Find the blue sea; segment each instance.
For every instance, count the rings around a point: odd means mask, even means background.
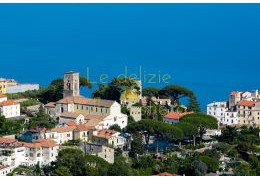
[[[144,87],[163,87],[170,84],[177,84],[187,87],[195,92],[204,111],[207,102],[227,100],[230,91],[245,90],[250,91],[260,88],[260,4],[0,4],[0,77],[15,79],[22,83],[38,83],[42,86],[47,86],[54,78],[62,78],[65,71],[79,71],[82,76],[88,76],[92,82],[100,83],[100,77],[108,81],[121,74],[127,69],[127,74],[140,77],[140,67]],[[83,94],[90,97],[92,90],[84,89]],[[151,76],[155,77],[151,84]]]

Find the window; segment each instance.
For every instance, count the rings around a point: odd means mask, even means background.
[[[96,112],[98,112],[98,108],[96,108]]]
[[[82,110],[84,110],[84,106],[82,104]]]
[[[70,137],[70,134],[67,134],[67,137]]]

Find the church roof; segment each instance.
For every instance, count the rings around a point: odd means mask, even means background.
[[[69,96],[71,97],[67,97],[62,99],[57,102],[57,103],[62,104],[76,104],[87,105],[101,107],[111,107],[114,103],[115,101],[110,100],[96,99],[91,98],[87,98],[80,96]]]

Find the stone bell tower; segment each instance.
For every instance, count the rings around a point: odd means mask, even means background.
[[[79,96],[80,94],[80,89],[79,84],[80,86],[79,79],[79,74],[78,72],[74,72],[70,71],[71,72],[65,72],[64,75],[64,83],[63,98],[65,98],[71,96]]]

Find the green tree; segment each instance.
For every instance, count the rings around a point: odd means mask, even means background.
[[[198,101],[197,100],[196,96],[194,95],[192,95],[189,100],[188,109],[186,110],[196,112],[200,112],[200,106]]]
[[[240,165],[234,168],[234,175],[237,176],[255,176],[256,174],[255,169],[251,169],[253,168],[249,165],[251,164],[244,163],[241,163]]]
[[[70,171],[68,167],[62,166],[60,166],[56,169],[55,170],[53,174],[55,176],[72,176],[73,175]]]
[[[115,130],[113,131],[121,132],[122,131],[121,127],[117,124],[113,124],[115,125],[111,125],[109,128],[109,130]]]
[[[144,169],[151,168],[151,169],[155,168],[156,163],[157,164],[156,160],[152,157],[148,155],[144,155],[137,158],[134,158],[133,161],[132,167],[136,169]]]
[[[208,172],[217,172],[215,171],[219,170],[219,164],[218,160],[215,159],[215,158],[207,156],[200,156],[197,158],[206,164],[208,168]]]
[[[164,169],[165,172],[174,173],[174,174],[178,173],[179,169],[179,164],[180,166],[178,158],[175,156],[171,156],[169,157],[165,160],[163,161]]]
[[[42,173],[41,166],[40,168],[39,162],[34,166],[33,171],[33,175],[36,176],[40,176]]]
[[[142,94],[143,96],[152,97],[153,96],[158,97],[159,95],[159,91],[161,91],[157,88],[150,87],[142,89]]]
[[[175,126],[180,129],[181,129],[185,136],[192,136],[193,138],[193,144],[195,147],[196,143],[196,136],[198,133],[198,128],[194,125],[190,123],[184,122],[180,121],[182,122],[176,124]]]
[[[234,144],[238,142],[237,139],[239,134],[236,127],[228,126],[222,130],[222,134],[219,138],[221,141],[226,142],[232,144]]]
[[[138,155],[142,155],[145,152],[144,147],[142,136],[140,134],[136,133],[137,134],[134,134],[133,140],[131,144],[131,149],[129,153],[129,156],[135,158],[137,154]]]
[[[159,93],[162,97],[163,96],[171,98],[171,101],[173,105],[177,105],[179,104],[179,100],[184,97],[189,97],[194,96],[193,92],[190,90],[184,87],[177,85],[169,85],[171,86],[167,86],[160,90]]]
[[[192,162],[191,165],[191,169],[192,175],[199,176],[205,176],[207,172],[208,168],[206,164],[203,162],[199,160],[196,160]]]
[[[120,102],[120,98],[122,93],[127,90],[132,90],[134,89],[138,92],[136,93],[140,93],[140,88],[136,82],[136,81],[130,78],[115,78],[107,85],[99,85],[98,89],[97,89],[93,92],[92,96],[96,98],[98,97],[102,99],[114,100],[118,102]]]
[[[127,163],[125,158],[121,157],[116,157],[114,161],[114,163],[111,167],[109,171],[109,175],[112,176],[127,176],[131,175],[131,166]]]

